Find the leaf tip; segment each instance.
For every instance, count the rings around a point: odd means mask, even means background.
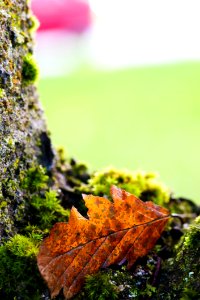
[[[74,206],[72,206],[70,216],[70,223],[72,220],[77,221],[77,219],[85,219],[78,211]]]
[[[131,194],[122,189],[117,187],[118,186],[112,185],[110,188],[110,193],[114,201],[119,200],[125,200],[128,196],[132,195]]]
[[[85,201],[88,195],[86,194],[82,194],[82,197],[84,201]]]

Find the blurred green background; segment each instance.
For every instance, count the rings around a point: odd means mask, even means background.
[[[200,202],[200,100],[200,87],[199,83],[200,75],[200,62],[188,62],[183,63],[150,67],[144,67],[111,71],[99,71],[85,67],[80,68],[72,73],[61,77],[41,79],[39,83],[40,96],[48,121],[48,125],[52,135],[54,145],[63,146],[66,150],[67,155],[75,157],[79,160],[87,162],[93,171],[108,166],[113,166],[122,169],[156,171],[160,174],[161,180],[166,183],[177,196],[188,197]]]

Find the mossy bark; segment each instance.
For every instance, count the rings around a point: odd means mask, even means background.
[[[27,63],[27,57],[31,57],[33,52],[33,38],[32,34],[33,20],[27,0],[0,0],[0,144],[0,238],[16,234],[17,229],[16,222],[23,216],[25,207],[24,199],[24,192],[21,186],[21,174],[27,171],[30,167],[41,165],[45,167],[50,171],[53,166],[53,158],[54,156],[47,130],[41,106],[38,100],[37,91],[34,82],[37,76],[37,68],[33,62]]]
[[[200,299],[200,234],[200,217],[197,217],[193,223],[186,232],[182,239],[176,248],[173,258],[168,259],[165,263],[165,265],[162,273],[158,290],[158,295],[157,299],[170,300],[174,300],[178,299],[185,300],[195,300]]]

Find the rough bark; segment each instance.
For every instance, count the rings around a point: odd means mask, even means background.
[[[44,119],[43,112],[39,103],[36,89],[34,83],[37,76],[37,68],[31,57],[33,52],[33,42],[32,31],[34,24],[34,20],[30,12],[27,0],[1,0],[0,3],[0,144],[0,201],[6,201],[7,205],[4,210],[1,210],[0,233],[0,237],[13,235],[16,231],[16,222],[24,213],[25,205],[23,199],[24,192],[21,187],[21,174],[27,171],[30,167],[40,165],[46,167],[49,171],[53,165],[53,152]]]

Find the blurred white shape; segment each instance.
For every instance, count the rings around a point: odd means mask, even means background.
[[[56,30],[52,31],[52,30],[37,33],[37,42],[35,52],[36,56],[36,60],[38,61],[40,68],[41,77],[52,77],[62,75],[69,73],[80,65],[80,63],[84,60],[86,47],[86,40],[84,34],[80,35],[64,31]]]
[[[169,0],[165,1],[159,0],[89,0],[92,9],[97,16],[96,21],[91,33],[89,56],[94,64],[100,67],[106,67],[111,68],[135,65],[153,64],[170,62],[188,60],[200,60],[200,41],[199,37],[200,20],[199,16],[200,6],[200,0]]]
[[[86,62],[99,68],[121,68],[125,67],[157,64],[183,61],[194,60],[200,60],[200,41],[199,37],[200,21],[199,15],[200,9],[200,0],[94,0],[89,0],[92,11],[94,12],[93,25],[89,31],[80,35],[59,31],[47,31],[38,33],[38,40],[37,55],[41,69],[42,76],[53,76],[68,72],[81,64]]]

